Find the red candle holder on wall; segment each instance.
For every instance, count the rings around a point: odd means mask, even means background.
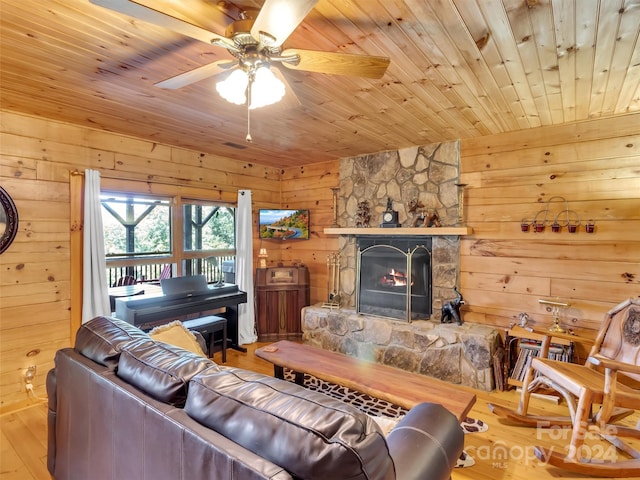
[[[585,225],[585,229],[586,233],[595,233],[595,222],[592,220],[588,220],[586,224]]]
[[[522,233],[531,231],[535,233],[543,233],[548,225],[553,233],[560,233],[565,227],[569,233],[576,233],[581,223],[578,213],[569,209],[568,202],[564,197],[558,196],[553,196],[546,203],[546,207],[535,215],[531,222],[525,219],[522,220],[520,225]],[[553,224],[550,219],[550,210],[551,204],[555,201],[559,201],[564,203],[564,208],[557,212],[553,217]],[[585,232],[590,233],[595,233],[595,224],[593,220],[589,220],[585,225]]]

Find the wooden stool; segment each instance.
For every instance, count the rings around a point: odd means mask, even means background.
[[[227,319],[219,316],[205,316],[196,319],[188,320],[182,322],[185,327],[190,330],[194,330],[200,333],[207,341],[208,349],[207,356],[212,358],[214,351],[214,333],[222,331],[222,363],[226,363],[227,335]]]

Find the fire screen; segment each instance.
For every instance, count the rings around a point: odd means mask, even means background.
[[[431,239],[422,237],[383,238],[363,237],[358,239],[356,309],[360,313],[393,318],[407,321],[430,318],[432,312],[431,277]]]

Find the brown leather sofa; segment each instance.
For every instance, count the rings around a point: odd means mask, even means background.
[[[104,479],[151,480],[258,479],[369,479],[374,480],[447,479],[462,450],[464,435],[455,417],[439,405],[421,404],[412,409],[386,438],[371,418],[348,404],[288,382],[241,369],[218,366],[208,359],[151,339],[148,335],[127,323],[106,317],[98,317],[79,328],[75,347],[59,350],[47,379],[49,406],[48,469],[55,479],[99,480]]]

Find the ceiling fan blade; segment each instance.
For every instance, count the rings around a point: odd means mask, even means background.
[[[164,27],[170,30],[201,41],[210,44],[217,44],[225,47],[229,45],[235,49],[235,44],[230,40],[223,36],[216,34],[205,29],[164,13],[131,0],[88,0],[93,4],[121,13],[158,26]]]
[[[198,67],[194,69],[172,77],[155,84],[155,86],[167,89],[177,89],[197,82],[229,70],[233,67],[238,65],[238,60],[221,60]]]
[[[295,49],[288,49],[281,53],[285,57],[298,55],[300,60],[298,63],[284,61],[282,64],[291,69],[338,75],[354,76],[378,79],[384,75],[390,62],[389,58],[385,57],[326,52]]]
[[[274,39],[273,42],[269,42],[269,46],[280,46],[298,26],[306,16],[314,7],[318,0],[266,0],[251,29],[251,33],[252,37],[259,41],[262,37],[259,32],[263,32]]]

